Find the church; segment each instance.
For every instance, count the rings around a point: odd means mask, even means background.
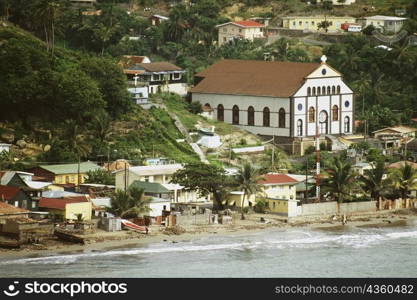
[[[269,61],[237,60],[221,60],[195,76],[195,86],[191,89],[192,101],[198,101],[206,108],[213,110],[212,118],[231,124],[255,134],[270,137],[275,137],[275,141],[289,152],[295,154],[303,154],[306,148],[314,144],[314,139],[318,133],[322,139],[335,140],[336,136],[348,135],[353,133],[354,101],[354,93],[344,82],[341,74],[326,63],[327,59],[324,55],[319,63],[304,63]]]

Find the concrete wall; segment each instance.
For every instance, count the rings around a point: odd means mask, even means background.
[[[348,215],[357,213],[368,212],[375,212],[377,209],[377,205],[376,201],[356,202],[344,203],[340,204],[340,208],[339,210],[337,202],[334,201],[332,202],[314,203],[301,205],[299,212],[301,216],[311,216],[343,214],[347,214]]]
[[[197,214],[193,215],[176,215],[176,224],[179,225],[205,225],[210,224],[210,220],[211,214]]]
[[[344,203],[340,204],[340,214],[352,214],[362,212],[375,212],[377,209],[377,205],[376,201],[368,201],[366,202],[360,202]]]
[[[301,215],[303,216],[318,215],[329,215],[336,214],[337,212],[337,202],[322,202],[324,203],[319,203],[303,204],[301,207]]]

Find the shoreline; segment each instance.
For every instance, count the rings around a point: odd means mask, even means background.
[[[128,232],[124,234],[125,238],[112,239],[89,242],[85,244],[60,244],[51,246],[46,249],[32,249],[28,248],[18,249],[0,249],[0,257],[8,260],[12,260],[62,255],[68,255],[80,253],[97,252],[102,252],[132,247],[137,247],[160,243],[177,243],[215,236],[242,235],[255,233],[268,230],[279,229],[284,230],[294,228],[312,230],[342,232],[354,228],[360,228],[364,229],[371,228],[404,227],[413,222],[417,223],[417,215],[414,211],[404,214],[397,212],[388,212],[390,213],[369,214],[350,216],[346,225],[342,225],[340,221],[324,218],[311,221],[288,223],[280,221],[275,221],[268,224],[257,223],[226,225],[197,225],[186,227],[186,232],[181,234],[173,234],[169,235],[162,233],[161,229],[152,231],[147,235]]]

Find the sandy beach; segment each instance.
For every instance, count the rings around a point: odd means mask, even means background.
[[[156,243],[178,243],[191,240],[209,237],[215,235],[244,235],[253,232],[262,231],[275,228],[302,228],[314,230],[339,231],[343,231],[352,227],[365,228],[398,227],[417,222],[417,212],[409,210],[402,210],[394,212],[380,212],[369,214],[363,214],[347,217],[347,224],[343,225],[339,219],[335,217],[325,217],[308,220],[300,220],[296,219],[289,222],[284,218],[275,215],[265,214],[253,214],[247,215],[246,220],[236,220],[234,225],[196,225],[184,227],[185,232],[180,234],[167,234],[163,232],[163,228],[156,226],[151,226],[150,233],[146,235],[128,231],[112,233],[103,232],[90,240],[84,245],[76,244],[64,243],[60,241],[55,241],[42,247],[33,247],[31,244],[20,249],[0,249],[0,257],[7,259],[14,259],[67,254],[83,252],[105,251],[112,250],[119,248],[125,248]],[[260,217],[266,218],[267,223],[260,223]]]

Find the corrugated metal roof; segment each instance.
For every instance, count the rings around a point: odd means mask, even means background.
[[[78,164],[76,163],[74,164],[69,164],[47,165],[40,165],[39,167],[44,169],[52,173],[57,174],[76,174],[78,171]],[[97,170],[102,168],[96,164],[91,162],[83,162],[81,163],[80,164],[80,173],[86,173],[89,171]]]
[[[170,193],[170,190],[169,190],[162,185],[163,184],[152,182],[145,182],[136,180],[130,185],[132,186],[144,189],[145,193],[165,194]]]

